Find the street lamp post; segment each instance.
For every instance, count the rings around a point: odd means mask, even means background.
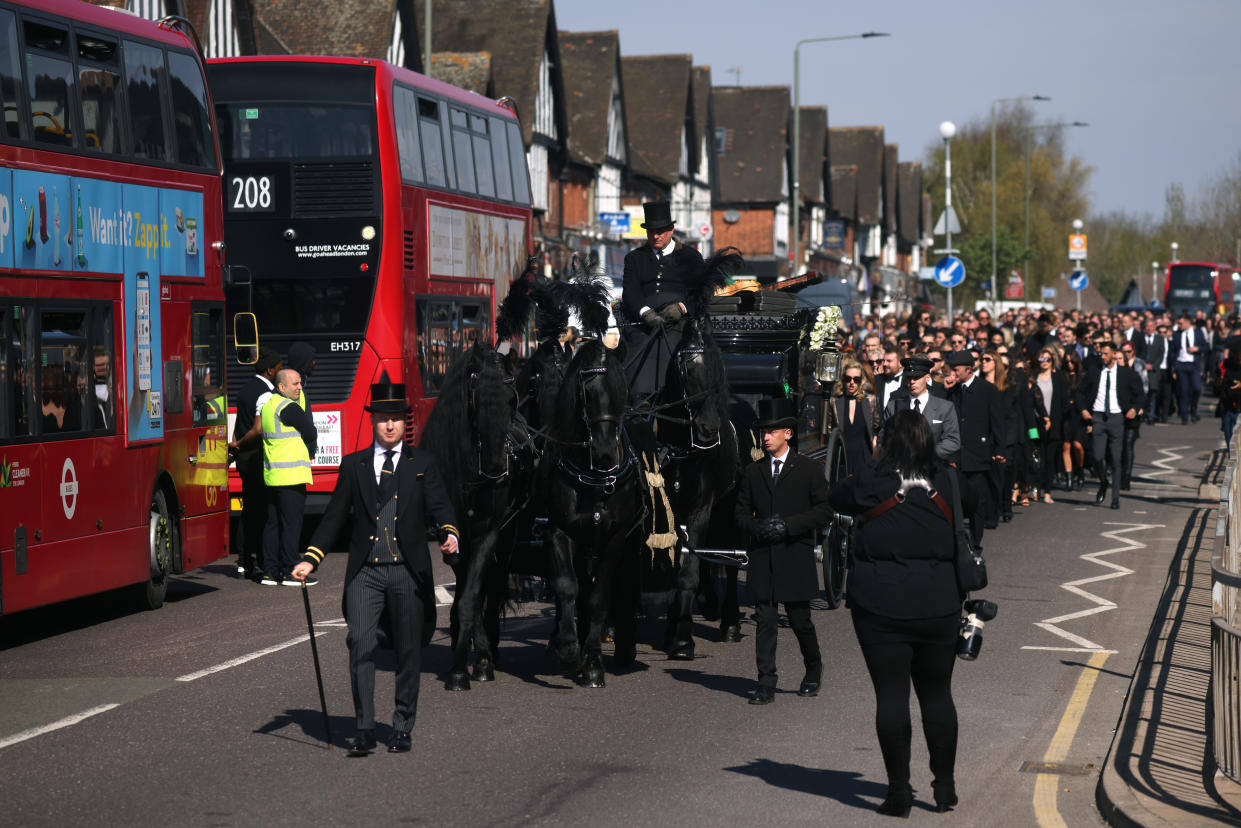
[[[1076,233],[1080,233],[1083,227],[1083,223],[1081,219],[1074,219],[1072,222],[1072,227]],[[1076,307],[1079,312],[1081,309],[1081,290],[1075,290],[1076,296]],[[1082,257],[1080,267],[1084,270],[1085,268],[1085,259]]]
[[[1030,245],[1030,195],[1031,191],[1030,180],[1030,136],[1032,131],[1068,127],[1087,127],[1087,123],[1078,121],[1030,126],[1026,129],[1024,147],[1025,187],[1024,191],[1025,201],[1025,208],[1024,212],[1025,222],[1023,249],[1023,265],[1028,271],[1029,261],[1028,257]],[[1023,274],[1028,278],[1030,273]]]
[[[1038,95],[996,99],[991,102],[990,110],[991,130],[991,237],[992,258],[991,279],[991,296],[993,312],[997,303],[997,247],[996,224],[997,205],[996,188],[997,184],[996,163],[996,137],[995,104],[1000,103],[1022,101],[1051,101],[1049,97]]]
[[[1170,246],[1171,248],[1171,262],[1176,263],[1178,260],[1178,250],[1179,246],[1177,242],[1173,241]]]
[[[1157,278],[1159,267],[1159,261],[1152,261],[1151,265],[1152,267],[1152,290],[1151,294],[1152,300],[1157,300]]]
[[[891,36],[887,33],[873,31],[852,35],[801,39],[796,43],[794,51],[794,82],[793,86],[794,102],[793,111],[792,170],[791,196],[792,248],[793,276],[800,265],[800,178],[800,87],[799,56],[800,48],[803,44],[854,39],[862,39]]]
[[[955,124],[949,120],[940,124],[939,131],[944,141],[945,153],[945,201],[944,222],[946,237],[946,255],[952,255],[952,202],[950,142],[956,131]],[[953,317],[953,306],[952,287],[947,287],[947,314],[950,327]]]

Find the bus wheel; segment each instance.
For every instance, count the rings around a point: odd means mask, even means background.
[[[139,604],[145,609],[153,610],[162,607],[166,594],[169,575],[179,552],[178,546],[179,540],[174,518],[168,506],[166,493],[158,489],[153,494],[150,508],[149,539],[149,579],[144,583],[136,585],[135,589],[139,597]]]

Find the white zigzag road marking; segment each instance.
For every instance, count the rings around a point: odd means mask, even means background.
[[[1185,457],[1178,452],[1190,449],[1190,446],[1174,446],[1157,449],[1164,457],[1152,461],[1151,465],[1157,467],[1161,471],[1148,472],[1140,476],[1145,479],[1155,478],[1181,471],[1170,464]],[[1159,485],[1163,486],[1170,485],[1188,489],[1192,487],[1181,484],[1173,484],[1168,481],[1160,481]],[[1134,483],[1141,483],[1135,479]]]
[[[1133,524],[1108,522],[1103,525],[1125,527],[1101,533],[1101,536],[1126,545],[1082,555],[1081,559],[1094,563],[1111,570],[1102,574],[1061,584],[1062,588],[1093,603],[1090,608],[1036,622],[1035,625],[1077,646],[1071,647],[1038,646],[1028,645],[1021,649],[1066,652],[1089,652],[1112,653],[1116,652],[1090,640],[1061,628],[1059,624],[1095,615],[1116,609],[1116,603],[1082,588],[1087,585],[1120,578],[1133,573],[1131,569],[1103,558],[1112,554],[1145,548],[1147,544],[1125,537],[1119,536],[1132,532],[1142,532],[1156,528],[1163,528],[1164,524]]]

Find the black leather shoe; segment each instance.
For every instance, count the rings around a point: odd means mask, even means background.
[[[742,636],[740,628],[738,624],[731,624],[721,627],[721,641],[725,643],[737,643],[742,640]]]
[[[1120,507],[1120,502],[1118,497],[1114,497],[1110,504],[1110,508],[1117,511]]]
[[[694,644],[691,642],[674,642],[668,650],[668,655],[669,659],[674,660],[693,661],[694,657]]]
[[[387,743],[387,748],[389,753],[398,753],[409,752],[411,749],[411,740],[409,731],[395,731]]]
[[[908,818],[912,808],[913,800],[912,790],[907,788],[902,790],[894,791],[889,787],[889,793],[883,803],[876,809],[879,814],[903,818]]]
[[[820,679],[813,679],[805,678],[801,683],[797,692],[798,697],[814,697],[818,695],[821,683]]]
[[[939,813],[944,813],[953,809],[959,802],[955,789],[955,782],[950,782],[944,783],[934,782],[932,784],[936,804],[935,811]]]
[[[1106,482],[1100,483],[1100,485],[1095,498],[1095,504],[1100,505],[1104,502],[1108,490],[1108,486]]]
[[[752,705],[764,705],[769,704],[774,701],[775,693],[774,688],[766,685],[760,685],[747,702]]]
[[[350,743],[348,750],[348,756],[353,757],[363,757],[368,755],[377,747],[377,743],[373,730],[359,730],[356,735],[354,740]]]

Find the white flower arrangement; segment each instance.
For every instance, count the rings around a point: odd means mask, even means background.
[[[841,311],[838,306],[829,306],[820,308],[810,336],[810,346],[812,350],[822,350],[826,344],[836,344],[837,338],[837,329],[842,317]]]

